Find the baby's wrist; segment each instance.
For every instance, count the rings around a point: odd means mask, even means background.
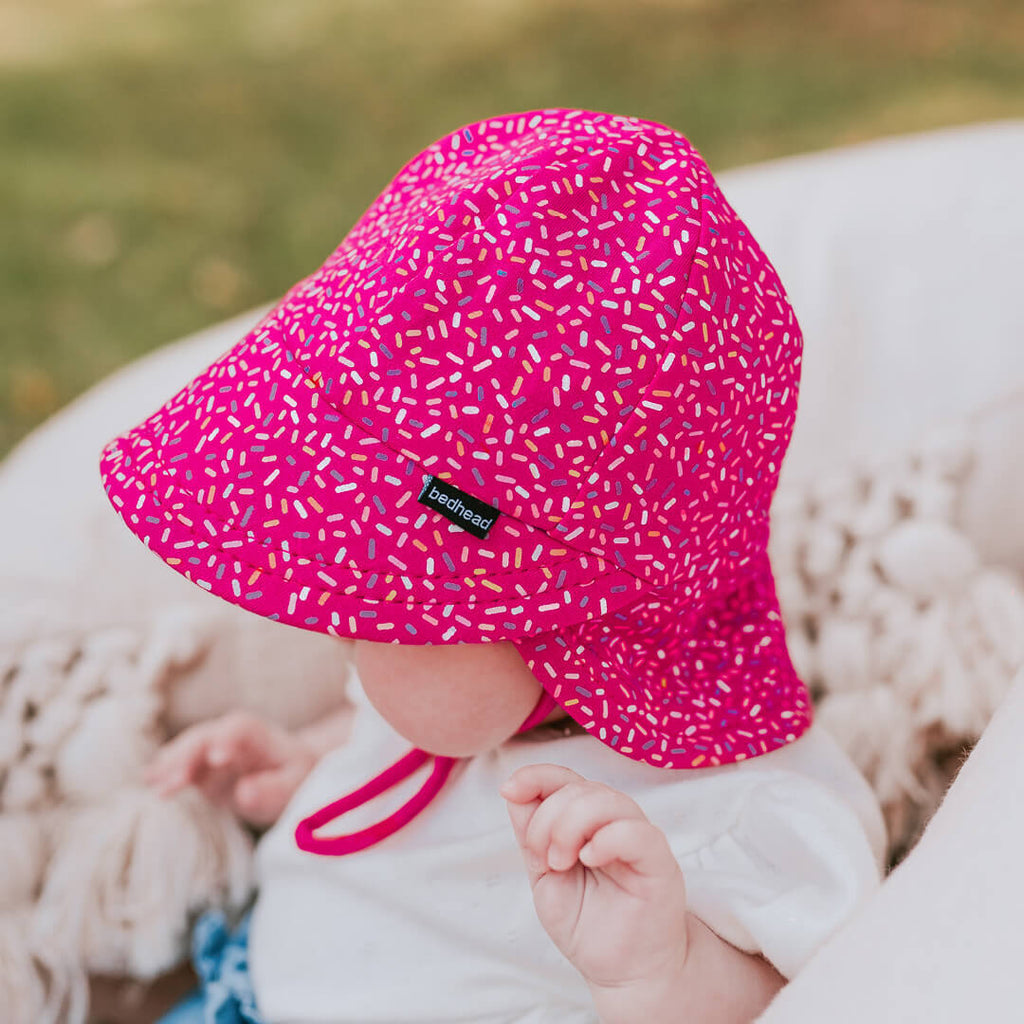
[[[686,913],[686,941],[664,951],[664,958],[642,977],[614,982],[599,982],[587,979],[595,1009],[602,1024],[676,1024],[685,1018],[679,1015],[685,1004],[686,993],[692,984],[690,977],[691,945],[690,937],[693,933],[692,914]]]
[[[679,965],[674,970],[627,982],[620,985],[590,984],[591,996],[600,1024],[675,1024],[687,1018],[680,1016],[680,1010],[685,1004],[685,995],[687,987],[687,973],[683,965]]]
[[[701,920],[687,911],[687,940],[685,950],[677,950],[647,977],[620,984],[590,985],[594,1005],[602,1024],[749,1024],[759,1016],[786,983],[786,979],[762,956],[742,952],[720,937]]]

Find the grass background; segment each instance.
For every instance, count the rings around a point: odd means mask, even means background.
[[[421,147],[462,124],[497,113],[547,106],[579,106],[637,115],[669,123],[692,138],[713,169],[904,132],[1024,114],[1024,3],[1008,0],[445,0],[0,0],[0,456],[50,413],[119,365],[163,343],[279,295],[294,281],[317,267],[398,168]]]

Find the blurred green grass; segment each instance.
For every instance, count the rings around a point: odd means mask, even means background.
[[[670,123],[691,137],[714,169],[896,133],[1024,114],[1024,6],[1017,0],[616,0],[337,0],[6,0],[0,18],[0,454],[61,405],[119,365],[163,343],[278,295],[319,264],[402,163],[447,130],[492,114],[544,106],[580,106],[638,115]]]

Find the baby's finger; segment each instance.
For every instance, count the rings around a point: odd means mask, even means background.
[[[516,841],[522,853],[531,886],[547,871],[547,865],[541,858],[527,848],[525,841],[526,832],[531,818],[540,804],[539,799],[525,804],[508,802],[507,807]]]
[[[280,767],[285,760],[273,746],[273,739],[267,726],[261,719],[245,712],[234,712],[216,721],[202,760],[193,774],[192,781],[215,805],[233,804],[235,787],[240,777]]]
[[[546,861],[552,870],[568,870],[576,863],[580,849],[598,830],[614,820],[622,818],[644,818],[643,813],[633,800],[621,792],[596,783],[586,781],[582,783],[570,783],[542,802],[528,825],[526,839],[527,848]]]
[[[596,869],[607,868],[614,863],[625,865],[634,873],[651,878],[669,878],[681,872],[664,833],[646,819],[632,818],[619,818],[598,829],[579,852],[579,860],[587,867]]]
[[[218,720],[205,759],[212,768],[229,767],[237,774],[274,767],[284,760],[272,734],[266,723],[258,717],[246,712],[233,712]]]
[[[291,762],[283,767],[249,774],[238,779],[233,788],[233,801],[239,814],[252,824],[262,827],[271,825],[277,820],[305,775],[304,767],[296,762]]]
[[[187,785],[197,785],[208,798],[217,803],[223,802],[229,795],[237,774],[278,764],[277,752],[270,749],[265,725],[258,717],[246,712],[233,712],[219,718],[197,724],[185,730],[162,747],[144,774],[145,781],[156,788],[159,794],[166,797]]]
[[[531,818],[543,799],[550,795],[562,786],[572,781],[583,781],[583,777],[570,769],[552,764],[536,764],[522,767],[513,773],[501,787],[499,792],[506,800],[511,823],[517,843],[523,852],[530,878],[531,884],[548,868],[546,862],[526,848],[526,834]]]
[[[583,776],[566,767],[552,764],[534,764],[521,767],[514,772],[500,788],[500,793],[505,799],[515,803],[524,803],[544,799],[569,782],[579,782],[586,781]]]
[[[548,870],[546,861],[526,847],[526,835],[531,819],[542,801],[542,797],[550,794],[569,781],[582,781],[582,777],[568,768],[550,764],[527,765],[513,773],[500,789],[500,794],[506,798],[509,815],[516,841],[522,851],[531,886]]]
[[[163,796],[193,782],[204,764],[207,750],[211,737],[213,723],[203,723],[185,730],[161,748],[147,767],[144,774],[145,781],[156,788]]]
[[[238,775],[229,769],[222,769],[212,768],[204,762],[197,769],[192,780],[191,784],[200,790],[209,801],[218,806],[229,806]]]

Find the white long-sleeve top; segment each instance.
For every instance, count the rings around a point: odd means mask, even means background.
[[[279,822],[261,839],[257,852],[259,895],[250,925],[249,963],[260,1011],[270,1024],[411,1024],[498,1024],[591,1024],[597,1020],[584,981],[554,946],[537,919],[525,870],[498,787],[520,766],[541,762],[558,763],[629,794],[666,834],[684,872],[690,909],[723,938],[744,951],[763,954],[789,978],[881,882],[886,828],[871,788],[832,737],[816,724],[791,745],[759,757],[715,768],[670,771],[627,759],[589,735],[551,731],[511,739],[495,750],[460,762],[434,802],[405,828],[370,849],[337,858],[299,851],[292,835],[299,820],[365,782],[410,749],[368,703],[355,677],[350,688],[358,706],[350,742],[322,759],[294,796]],[[423,780],[421,773],[318,834],[349,833],[389,814]]]

